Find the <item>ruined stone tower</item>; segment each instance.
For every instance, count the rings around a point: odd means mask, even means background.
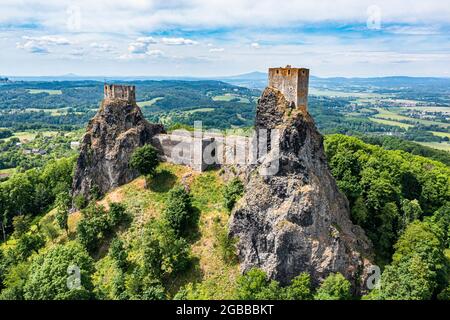
[[[279,90],[285,97],[288,102],[293,102],[297,108],[300,108],[307,111],[308,82],[309,82],[309,69],[301,68],[292,68],[289,64],[285,68],[281,67],[277,68],[269,68],[269,82],[268,86]]]
[[[104,99],[108,99],[112,100],[116,99],[125,100],[129,102],[133,103],[136,101],[135,94],[135,86],[122,85],[106,84],[104,86]]]

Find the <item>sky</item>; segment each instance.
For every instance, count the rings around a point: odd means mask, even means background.
[[[256,71],[266,71],[268,67],[289,65],[309,68],[313,75],[325,77],[335,76],[356,77],[403,75],[450,77],[450,3],[446,0],[353,0],[161,0],[0,0],[0,76],[37,76],[75,74],[85,76],[187,76],[201,77],[233,75]]]

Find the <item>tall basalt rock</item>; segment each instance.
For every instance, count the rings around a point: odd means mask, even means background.
[[[88,199],[91,197],[91,190],[98,188],[99,193],[104,194],[113,188],[129,182],[138,176],[138,172],[129,167],[129,159],[135,148],[148,144],[154,135],[165,132],[162,125],[149,123],[144,117],[140,109],[135,102],[124,99],[104,99],[95,117],[89,121],[86,132],[80,146],[80,154],[78,158],[73,181],[72,192],[75,196],[81,194]]]
[[[329,170],[323,146],[323,138],[317,130],[311,116],[304,110],[295,108],[294,104],[288,102],[280,91],[270,87],[265,89],[258,103],[255,125],[256,129],[277,129],[279,134],[277,140],[269,142],[272,147],[279,142],[278,171],[272,175],[260,175],[260,169],[273,163],[270,154],[266,155],[251,173],[243,196],[233,210],[229,225],[230,236],[238,238],[238,255],[243,273],[254,267],[262,268],[270,277],[285,285],[302,272],[310,273],[314,285],[318,285],[329,273],[340,272],[352,283],[356,293],[362,288],[361,284],[367,276],[372,256],[372,246],[362,229],[351,222],[348,202],[346,198],[339,190]]]

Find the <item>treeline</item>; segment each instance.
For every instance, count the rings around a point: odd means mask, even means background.
[[[367,144],[356,138],[340,135],[326,136],[325,142],[326,152],[332,172],[336,179],[339,187],[346,195],[350,202],[352,221],[363,227],[367,235],[372,241],[376,255],[375,263],[384,269],[381,278],[381,288],[372,292],[365,298],[378,299],[430,299],[440,294],[440,298],[450,298],[448,290],[449,260],[445,255],[445,250],[449,249],[450,221],[450,168],[442,163],[404,152],[386,150],[380,147]],[[397,143],[396,139],[385,143]]]
[[[367,143],[380,146],[388,150],[400,150],[405,151],[414,155],[418,155],[432,159],[443,163],[450,166],[450,155],[448,152],[431,148],[409,141],[397,137],[391,136],[385,136],[363,135],[357,135],[357,137]]]
[[[6,129],[0,129],[0,139],[3,139],[11,137],[13,134],[14,133],[10,130]]]
[[[76,107],[91,108],[97,106],[103,94],[103,84],[99,82],[89,81],[57,81],[51,82],[22,81],[18,82],[10,82],[4,85],[0,86],[0,109],[9,110],[19,110],[28,108],[47,109],[55,109],[67,107]],[[39,90],[61,90],[62,94],[50,94],[46,92],[34,93],[30,93],[30,89]]]
[[[42,111],[31,111],[16,113],[2,113],[0,119],[0,126],[3,127],[11,128],[16,131],[25,129],[26,128],[31,128],[35,129],[46,128],[48,129],[57,127],[60,130],[77,128],[84,127],[87,122],[95,115],[95,111],[90,110],[86,110],[82,113],[68,113],[60,115],[52,115],[51,113]]]
[[[325,142],[326,152],[331,170],[341,190],[345,193],[351,204],[353,221],[363,227],[375,246],[378,263],[383,265],[389,262],[392,254],[393,245],[407,225],[414,220],[426,216],[430,216],[450,199],[450,168],[441,163],[400,151],[387,151],[380,147],[369,145],[356,138],[340,135],[331,135],[326,137]]]
[[[256,104],[234,102],[216,101],[207,105],[213,110],[207,111],[200,111],[190,110],[182,111],[178,110],[176,111],[153,113],[144,108],[144,113],[151,122],[161,122],[169,127],[178,124],[193,126],[194,121],[201,121],[204,128],[209,129],[227,129],[237,127],[248,127],[253,126],[255,114]]]
[[[2,233],[1,237],[3,241],[14,231],[13,224],[13,219],[18,216],[27,216],[31,218],[36,216],[42,213],[53,205],[57,195],[62,192],[68,192],[71,187],[74,157],[57,160],[50,160],[43,168],[30,170],[12,175],[7,181],[0,183],[0,228]]]

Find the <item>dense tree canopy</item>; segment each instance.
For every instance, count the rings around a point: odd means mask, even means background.
[[[30,268],[30,277],[25,286],[25,298],[38,300],[49,299],[65,299],[77,297],[84,298],[89,297],[89,293],[92,289],[92,285],[90,277],[94,270],[94,265],[93,260],[88,254],[82,246],[74,242],[63,245],[58,245],[51,249],[45,254],[36,257]],[[81,295],[79,290],[75,296],[69,291],[74,289],[86,291]],[[68,280],[71,275],[73,276],[74,284],[72,288],[68,284]]]
[[[326,136],[325,144],[326,152],[332,172],[336,179],[339,187],[346,195],[350,202],[353,221],[362,226],[374,244],[377,255],[377,262],[382,265],[390,261],[393,250],[393,245],[409,223],[424,216],[430,216],[450,199],[450,169],[441,163],[400,151],[388,151],[380,147],[369,145],[356,138],[340,135]]]

